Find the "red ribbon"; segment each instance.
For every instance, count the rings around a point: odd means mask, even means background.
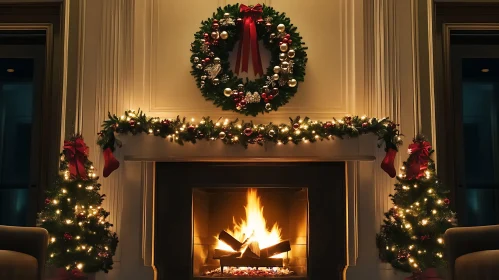
[[[424,176],[424,172],[427,168],[431,148],[431,144],[427,141],[420,141],[409,145],[409,150],[410,156],[408,160],[408,168],[406,174],[406,178],[410,180],[411,179],[418,179]]]
[[[260,19],[263,12],[263,8],[262,5],[258,4],[255,6],[251,7],[241,4],[240,7],[240,12],[244,15],[243,22],[243,36],[240,41],[236,64],[235,72],[239,75],[239,71],[241,64],[241,54],[242,56],[242,72],[248,72],[249,57],[250,47],[252,52],[251,57],[252,55],[253,64],[255,75],[260,74],[260,76],[263,76],[263,70],[259,48],[257,36],[256,23],[258,19]],[[244,51],[242,50],[244,45]]]
[[[82,138],[77,138],[73,141],[64,141],[64,153],[66,158],[69,163],[69,170],[72,177],[80,176],[83,180],[88,178],[86,171],[85,164],[84,166],[85,161],[88,156],[89,148],[84,142]]]

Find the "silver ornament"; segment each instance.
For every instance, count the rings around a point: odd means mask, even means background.
[[[214,59],[214,63],[216,64],[220,64],[221,60],[219,57],[215,57]]]
[[[285,25],[284,24],[280,24],[277,26],[277,30],[281,33],[283,33],[285,30]]]
[[[288,54],[288,57],[292,59],[293,58],[295,57],[296,53],[296,51],[292,49],[290,51],[289,49],[287,56]]]
[[[218,33],[220,32],[214,31],[211,33],[211,38],[215,40],[219,39],[220,34]]]
[[[214,55],[214,52],[210,52],[208,55],[211,57],[214,57],[215,53]]]
[[[274,81],[280,80],[279,79],[279,75],[278,74],[274,74],[272,77]]]
[[[296,87],[297,83],[297,80],[295,79],[290,79],[288,82],[288,86],[291,87]]]
[[[268,134],[270,137],[274,137],[275,135],[276,134],[274,130],[270,130],[268,133]],[[268,105],[270,105],[269,102]]]
[[[213,85],[217,85],[220,84],[220,80],[218,78],[214,78],[212,81]]]
[[[224,94],[226,97],[230,97],[232,93],[232,89],[230,88],[225,88],[224,90]]]
[[[200,57],[194,57],[193,60],[194,63],[198,63],[200,59],[198,58]]]
[[[281,67],[279,66],[275,66],[273,69],[274,73],[278,74],[281,70]]]
[[[226,133],[222,131],[222,132],[219,133],[219,138],[222,140],[226,138]]]
[[[220,34],[220,38],[224,40],[228,39],[229,35],[228,32],[224,31],[223,30]]]
[[[224,18],[227,19],[230,17],[230,13],[224,13]]]
[[[288,51],[288,44],[284,43],[280,45],[280,49],[283,53],[284,52]]]
[[[202,64],[197,64],[196,67],[198,69],[202,69],[203,68]]]
[[[268,102],[265,106],[265,108],[267,111],[271,111],[272,109],[272,105],[269,103]]]
[[[201,80],[206,80],[207,76],[206,75],[202,75],[204,76],[201,76]]]
[[[279,59],[282,61],[286,60],[287,56],[286,53],[280,53],[279,55]]]
[[[238,87],[239,90],[244,90],[244,85],[243,84],[239,84]]]

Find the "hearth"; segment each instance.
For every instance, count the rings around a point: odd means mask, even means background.
[[[154,263],[158,271],[158,279],[259,279],[266,278],[306,280],[327,275],[327,279],[341,279],[346,262],[346,219],[345,162],[257,163],[199,163],[156,163],[156,170]]]

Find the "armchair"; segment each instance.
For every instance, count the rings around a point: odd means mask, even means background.
[[[25,280],[41,280],[43,279],[48,243],[48,233],[45,229],[36,227],[24,227],[0,226],[0,279]]]
[[[446,231],[444,236],[444,240],[446,247],[446,256],[448,263],[450,279],[455,280],[464,280],[475,279],[486,280],[499,279],[499,225],[494,226],[464,227],[451,228]]]

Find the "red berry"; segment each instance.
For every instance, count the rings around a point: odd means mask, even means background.
[[[204,59],[205,63],[209,63],[211,59],[208,57]]]
[[[218,23],[218,21],[219,20],[215,19],[211,22],[216,23]]]
[[[273,100],[274,96],[275,95],[269,95],[268,98],[269,100]]]
[[[261,96],[264,100],[265,99],[267,98],[267,94],[266,93],[262,93]]]
[[[281,41],[284,43],[288,43],[290,41],[286,38],[285,38]]]
[[[268,98],[264,98],[264,102],[267,103],[269,102],[269,99]]]
[[[240,103],[241,106],[245,106],[247,103],[245,100],[241,100]]]
[[[205,44],[206,45],[210,45],[210,42],[209,41],[205,41],[204,45]]]
[[[288,41],[288,45],[291,45],[293,41],[290,39]]]
[[[298,128],[301,126],[297,123],[295,123],[294,125],[293,123],[293,128],[297,129]]]
[[[285,38],[289,40],[290,38],[290,34],[286,34],[285,37]]]
[[[243,93],[242,91],[237,94],[241,97],[245,96],[244,95],[244,91]]]
[[[217,23],[213,23],[212,28],[212,29],[217,30],[219,29],[219,24]]]
[[[209,34],[208,33],[204,33],[203,35],[205,39],[209,37]]]
[[[248,127],[248,129],[247,127],[244,131],[244,133],[246,136],[250,136],[253,132],[252,129]]]

